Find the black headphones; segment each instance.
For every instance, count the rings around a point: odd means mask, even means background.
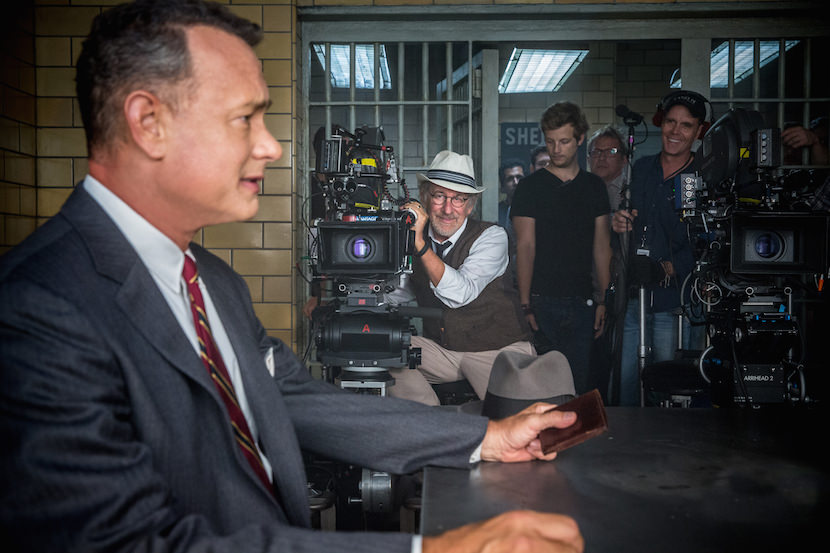
[[[701,140],[711,125],[711,120],[713,112],[711,103],[703,96],[697,92],[682,90],[677,90],[670,93],[663,97],[657,105],[656,111],[652,119],[652,123],[659,128],[662,124],[664,116],[667,110],[666,106],[670,104],[679,97],[686,97],[687,101],[704,104],[705,114],[697,138]]]

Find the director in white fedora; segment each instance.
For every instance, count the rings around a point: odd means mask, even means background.
[[[415,258],[413,274],[403,286],[386,297],[392,303],[401,303],[415,299],[420,307],[436,307],[443,313],[440,319],[424,319],[423,336],[413,336],[411,346],[421,348],[422,362],[416,369],[393,369],[389,371],[397,382],[388,391],[389,395],[437,406],[440,401],[430,385],[467,379],[480,399],[484,397],[493,363],[500,351],[513,351],[528,355],[535,355],[530,336],[509,271],[508,239],[506,231],[500,226],[470,218],[479,195],[484,190],[476,180],[472,157],[445,150],[436,155],[425,174],[418,174],[420,202],[410,202],[405,207],[416,213],[414,246]]]

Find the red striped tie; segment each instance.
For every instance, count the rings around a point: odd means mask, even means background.
[[[200,356],[224,403],[230,416],[233,432],[237,442],[254,471],[269,491],[273,492],[273,487],[269,479],[257,450],[248,425],[240,407],[229,375],[211,333],[202,295],[198,283],[198,273],[195,261],[185,254],[183,274],[186,283],[200,348]]]

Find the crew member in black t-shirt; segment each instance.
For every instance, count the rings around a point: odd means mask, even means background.
[[[548,166],[523,179],[517,187],[511,209],[511,217],[517,240],[517,275],[520,299],[528,321],[538,337],[537,349],[556,349],[565,354],[571,365],[577,394],[588,391],[588,371],[591,340],[604,332],[605,312],[605,293],[610,281],[610,261],[609,204],[604,182],[598,177],[580,169],[577,159],[577,151],[584,139],[589,126],[580,108],[571,102],[560,102],[549,107],[542,116],[541,125],[550,158]],[[597,290],[592,285],[592,264],[597,268]]]

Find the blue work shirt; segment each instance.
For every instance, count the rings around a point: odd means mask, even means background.
[[[687,224],[680,218],[680,213],[675,207],[675,189],[680,187],[680,174],[695,172],[697,165],[696,160],[677,174],[665,180],[659,154],[639,159],[632,168],[631,191],[631,207],[638,210],[638,214],[634,221],[634,228],[631,243],[632,255],[642,246],[649,250],[649,256],[657,262],[670,261],[674,267],[675,275],[666,286],[654,286],[649,288],[651,299],[648,306],[652,312],[662,312],[671,311],[681,305],[681,287],[685,279],[693,269],[695,260],[687,229]]]

